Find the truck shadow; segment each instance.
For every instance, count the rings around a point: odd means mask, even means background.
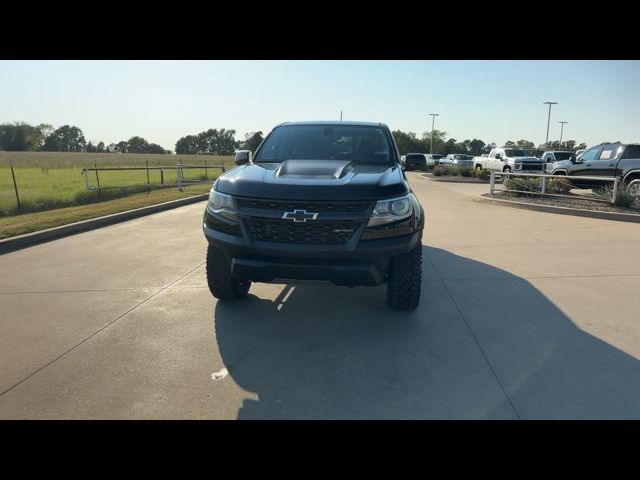
[[[640,418],[640,364],[635,358],[576,327],[574,323],[529,282],[500,269],[432,247],[423,247],[425,276],[420,307],[413,313],[393,312],[385,306],[385,287],[342,288],[330,286],[286,286],[274,302],[251,295],[243,302],[215,304],[215,331],[221,357],[236,385],[257,395],[258,400],[245,400],[237,415],[239,419],[494,418]],[[466,281],[440,280],[442,272],[453,272],[450,278],[466,273]]]

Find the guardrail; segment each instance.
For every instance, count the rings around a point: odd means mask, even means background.
[[[84,180],[84,185],[87,190],[91,190],[95,188],[100,189],[99,171],[131,171],[146,170],[147,176],[147,184],[150,185],[149,170],[160,170],[161,184],[164,185],[164,170],[176,170],[176,185],[179,191],[182,189],[183,185],[209,182],[209,179],[203,180],[189,180],[184,178],[184,170],[189,169],[204,169],[206,174],[208,169],[221,169],[223,174],[227,169],[222,165],[218,166],[210,165],[186,165],[180,164],[173,166],[165,166],[125,167],[105,167],[83,168],[82,173]],[[89,172],[95,172],[96,180],[96,187],[91,187],[89,179]]]
[[[611,200],[597,197],[589,197],[589,200],[594,200],[609,203],[615,203],[616,197],[620,184],[620,177],[592,176],[582,176],[552,175],[541,172],[539,173],[491,172],[490,183],[490,195],[493,196],[495,192],[505,192],[520,193],[569,198],[576,198],[576,195],[567,195],[556,193],[551,193],[547,191],[547,179],[559,178],[568,181],[570,184],[572,180],[584,180],[600,182],[611,182],[613,186],[612,196]],[[539,191],[534,189],[520,190],[501,188],[496,188],[496,176],[500,176],[503,182],[510,177],[535,177],[541,179]]]

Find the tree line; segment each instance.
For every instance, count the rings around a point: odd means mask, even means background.
[[[75,152],[106,153],[141,153],[168,154],[172,152],[155,143],[151,143],[139,136],[134,136],[129,139],[107,145],[102,140],[94,145],[91,141],[87,142],[81,129],[76,126],[66,125],[56,128],[49,124],[41,124],[33,126],[23,122],[0,124],[0,150],[13,151]]]
[[[433,132],[424,132],[420,138],[413,132],[404,132],[397,130],[392,133],[402,156],[408,153],[431,153],[445,155],[456,153],[477,156],[488,153],[493,148],[499,147],[495,142],[485,142],[476,138],[458,141],[454,138],[447,139],[447,132],[434,129]],[[561,142],[555,141],[535,146],[534,142],[522,139],[516,141],[508,140],[503,146],[507,148],[521,148],[531,155],[540,155],[547,150],[563,150],[574,151],[587,148],[586,142],[578,144],[574,139]]]
[[[134,136],[129,139],[107,145],[101,141],[96,144],[87,141],[81,129],[76,126],[66,125],[56,128],[49,124],[41,124],[34,126],[21,122],[0,124],[0,150],[15,151],[39,151],[72,152],[172,154],[172,152],[139,136]],[[496,142],[485,142],[476,138],[459,141],[454,138],[447,138],[447,132],[439,130],[423,133],[419,139],[415,132],[392,131],[401,154],[414,153],[433,153],[443,155],[454,153],[466,154],[476,156],[484,154],[497,147]],[[236,129],[212,128],[196,134],[183,136],[175,144],[175,154],[183,154],[232,155],[236,149],[246,149],[255,151],[263,139],[263,133],[259,131],[247,133],[242,141],[235,140]],[[535,146],[534,142],[522,139],[515,141],[508,140],[503,147],[521,148],[531,155],[540,155],[547,149],[574,151],[588,147],[585,143],[578,144],[574,139],[561,142],[555,141]]]

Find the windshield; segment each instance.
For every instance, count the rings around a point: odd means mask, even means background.
[[[523,149],[507,149],[506,148],[505,153],[507,157],[523,157],[527,156]]]
[[[554,152],[554,156],[556,161],[565,160],[569,160],[570,158],[575,156],[575,154],[571,152]]]
[[[390,143],[382,128],[370,126],[336,125],[284,125],[274,130],[267,138],[254,159],[254,163],[269,162],[280,162],[291,159],[338,160],[354,161],[358,163],[369,164],[389,164],[394,162]]]

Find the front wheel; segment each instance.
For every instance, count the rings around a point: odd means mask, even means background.
[[[632,195],[636,197],[636,198],[640,198],[640,178],[636,179],[632,179],[628,184],[628,187]]]
[[[396,256],[391,261],[389,277],[387,285],[387,304],[393,309],[405,311],[414,311],[418,306],[420,299],[422,275],[422,246],[418,245],[415,249],[407,253]]]
[[[206,265],[206,274],[209,289],[213,296],[221,300],[235,300],[240,299],[246,296],[251,285],[251,281],[240,281],[232,278],[230,265],[225,255],[219,248],[209,245],[207,250]]]

